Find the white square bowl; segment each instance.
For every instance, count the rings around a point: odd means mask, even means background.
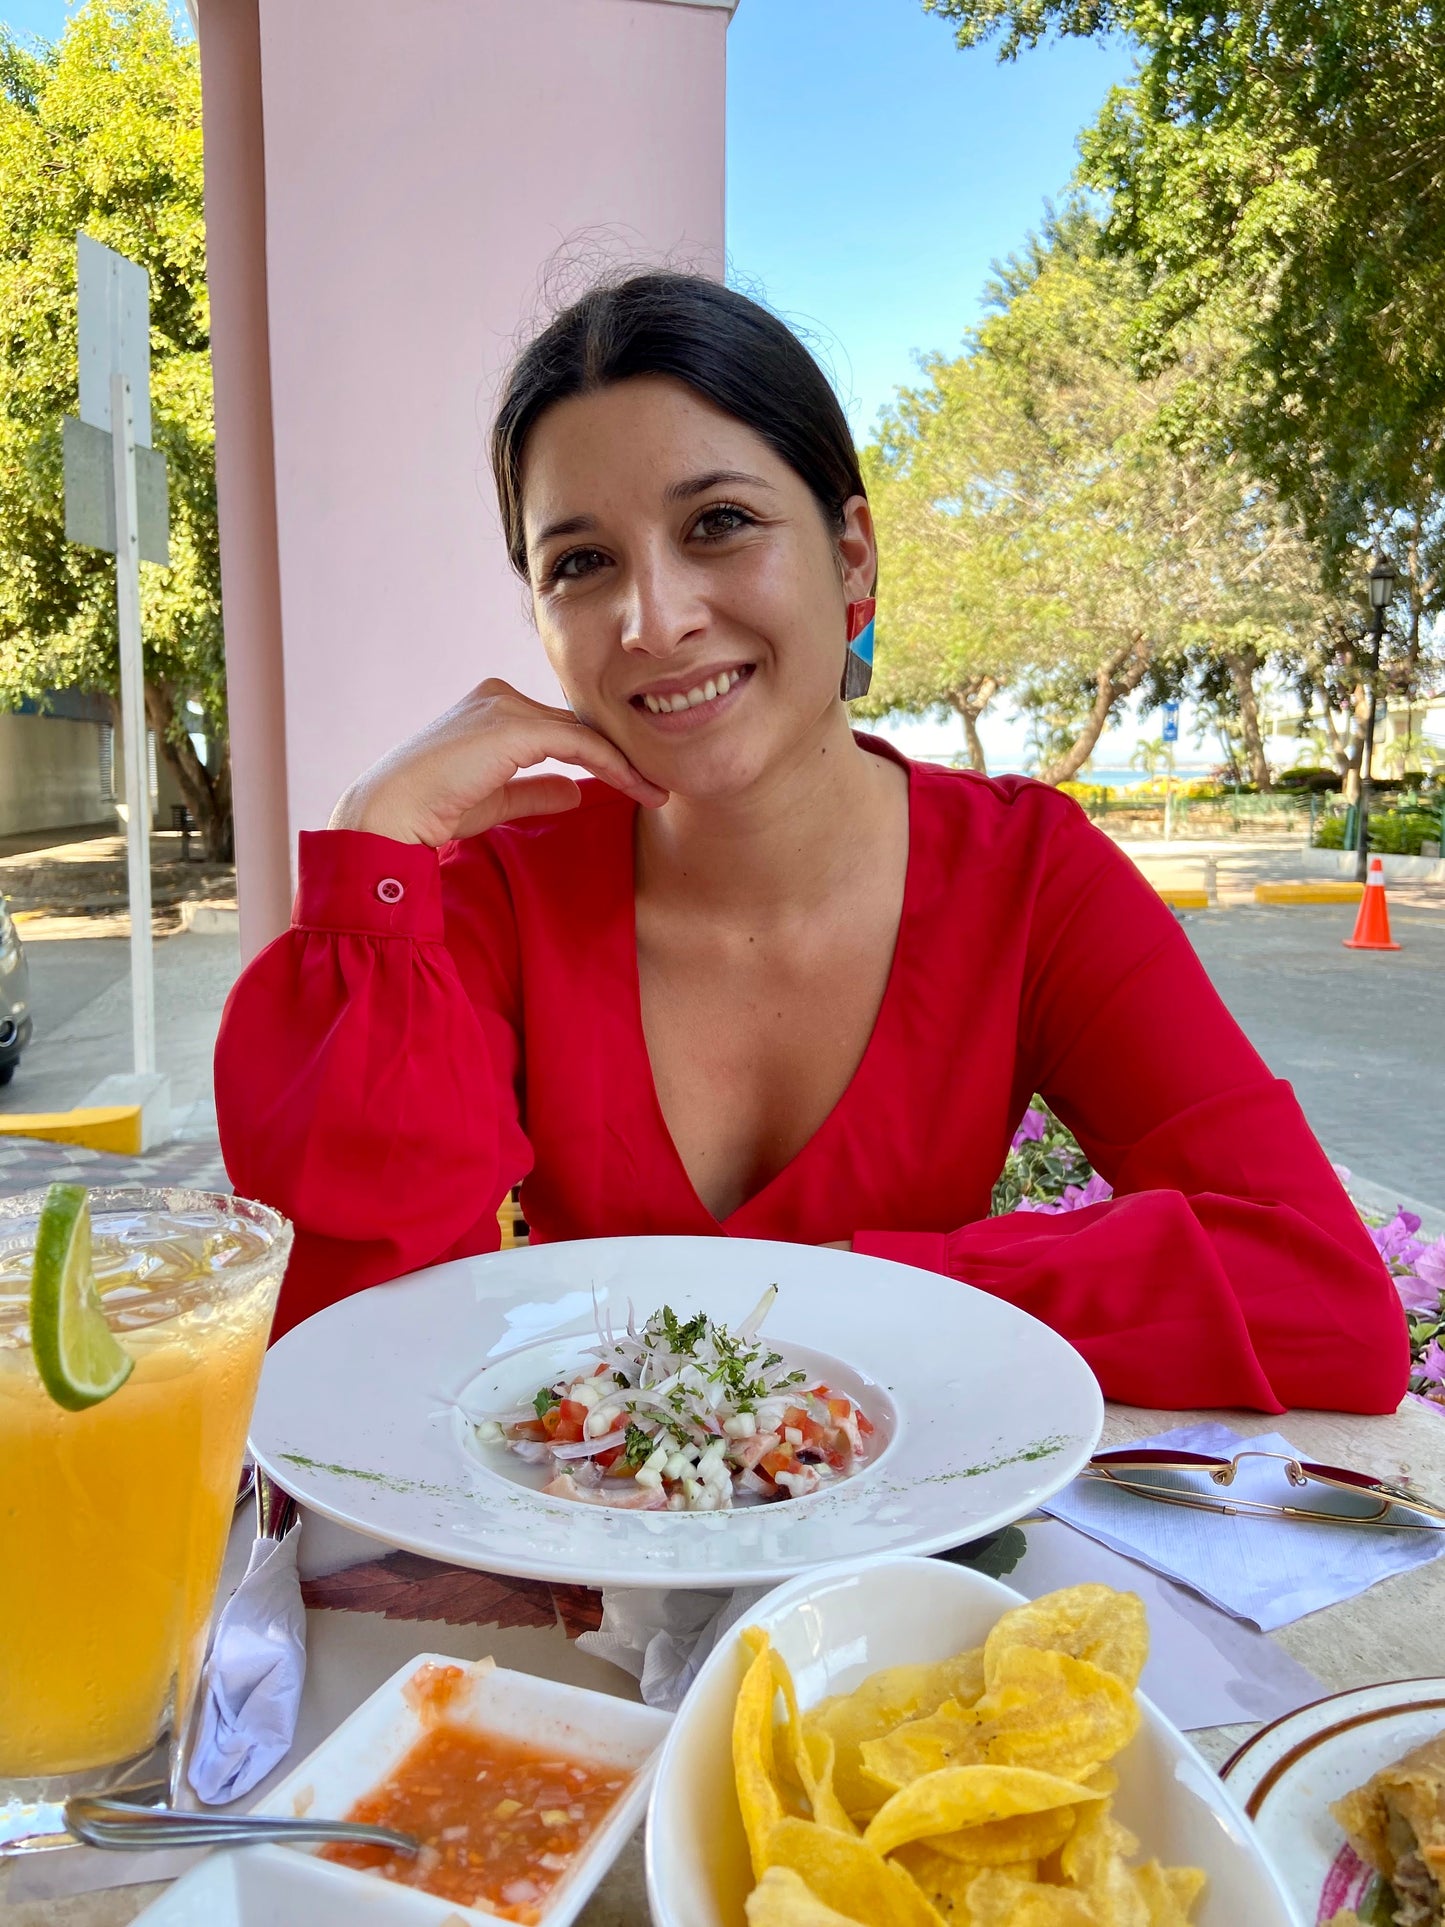
[[[854,1687],[876,1670],[906,1663],[935,1661],[982,1643],[996,1619],[1023,1599],[1009,1588],[959,1565],[933,1559],[884,1556],[855,1565],[831,1567],[787,1583],[761,1601],[748,1622],[764,1627],[792,1671],[802,1708]],[[753,1881],[731,1770],[731,1731],[735,1699],[747,1663],[736,1634],[722,1642],[704,1664],[673,1725],[658,1764],[650,1806],[646,1853],[648,1893],[655,1927],[745,1927],[744,1903]],[[1142,1693],[1138,1695],[1143,1724],[1131,1744],[1112,1763],[1121,1777],[1114,1810],[1141,1841],[1141,1857],[1204,1868],[1209,1886],[1193,1917],[1196,1927],[1303,1927],[1248,1818],[1205,1760]]]
[[[511,1737],[532,1746],[622,1768],[635,1776],[556,1888],[540,1919],[540,1927],[569,1927],[641,1819],[654,1766],[672,1716],[637,1703],[501,1668],[422,1654],[394,1674],[253,1810],[261,1814],[345,1816],[354,1803],[388,1776],[426,1729],[405,1690],[424,1666],[457,1666],[471,1679],[445,1712],[448,1721]],[[357,1927],[482,1927],[500,1917],[483,1907],[468,1907],[316,1857],[319,1849],[262,1846],[214,1855],[179,1881],[138,1918],[151,1927],[178,1927],[204,1919],[212,1927]]]

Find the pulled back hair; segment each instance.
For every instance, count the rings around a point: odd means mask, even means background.
[[[528,435],[545,411],[558,402],[640,376],[672,377],[759,435],[810,489],[829,527],[841,534],[847,499],[866,494],[847,420],[829,382],[809,351],[784,323],[754,301],[702,275],[653,270],[592,290],[563,310],[519,355],[507,378],[491,432],[491,459],[508,553],[513,568],[525,580],[528,576],[520,477]]]

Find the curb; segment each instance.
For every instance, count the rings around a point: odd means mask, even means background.
[[[142,1149],[142,1106],[136,1104],[82,1108],[60,1113],[8,1113],[0,1116],[0,1137],[19,1137],[53,1142],[78,1144],[93,1150],[131,1156],[139,1155]]]
[[[1323,880],[1316,882],[1259,882],[1254,887],[1254,898],[1257,903],[1282,905],[1299,904],[1312,905],[1325,904],[1358,903],[1362,898],[1364,886],[1356,881],[1334,881]]]

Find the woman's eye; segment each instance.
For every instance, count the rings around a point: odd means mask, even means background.
[[[592,572],[605,560],[597,550],[573,550],[564,555],[549,569],[549,579],[553,581],[575,580]]]
[[[731,534],[744,527],[752,525],[754,518],[744,510],[735,506],[719,504],[704,510],[694,525],[694,533],[706,540],[716,540]]]

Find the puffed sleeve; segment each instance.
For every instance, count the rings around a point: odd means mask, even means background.
[[[1033,908],[1019,1045],[1019,1088],[1041,1092],[1115,1191],[1113,1199],[1059,1214],[1018,1212],[946,1231],[859,1233],[854,1248],[925,1265],[1008,1299],[1068,1336],[1091,1364],[1107,1397],[1152,1408],[1251,1407],[1272,1413],[1298,1406],[1375,1413],[1394,1411],[1407,1387],[1408,1343],[1396,1289],[1287,1084],[1274,1078],[1225,1008],[1177,920],[1122,852],[1064,798],[1050,802],[1049,846]]]
[[[302,834],[299,887],[292,928],[252,960],[234,987],[222,1018],[214,1062],[217,1112],[225,1164],[238,1193],[268,1202],[291,1218],[298,1234],[274,1333],[350,1293],[425,1265],[498,1246],[497,1205],[531,1165],[519,1112],[519,971],[516,931],[504,876],[481,838],[447,853],[350,830]],[[447,939],[453,912],[455,898],[459,956]]]

